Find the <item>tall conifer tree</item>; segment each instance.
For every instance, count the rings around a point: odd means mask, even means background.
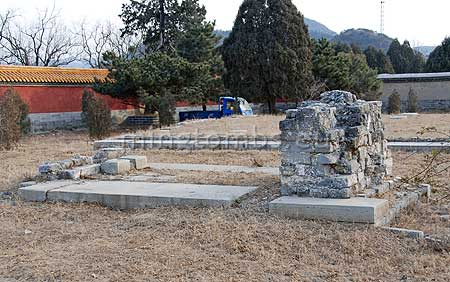
[[[232,31],[229,38],[225,40],[222,50],[226,71],[224,79],[226,87],[231,91],[234,96],[244,96],[255,102],[267,102],[270,112],[276,111],[275,107],[276,99],[280,98],[294,100],[301,100],[308,96],[313,79],[312,74],[312,57],[311,44],[307,27],[304,22],[304,17],[290,0],[245,0],[241,6]]]

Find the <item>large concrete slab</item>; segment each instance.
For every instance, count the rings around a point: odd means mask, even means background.
[[[47,199],[47,195],[49,191],[60,188],[76,184],[78,182],[72,181],[55,181],[51,182],[41,183],[29,186],[24,187],[19,189],[19,196],[23,199],[27,201],[36,202],[45,202]]]
[[[302,198],[293,196],[291,197],[282,197],[270,203],[270,213],[276,215],[296,219],[326,220],[340,222],[360,223],[373,224],[377,226],[382,225],[389,210],[389,203],[387,200],[362,198],[340,199],[328,199]]]
[[[81,183],[62,187],[55,189],[44,189],[39,185],[27,187],[28,191],[35,191],[33,198],[27,198],[28,194],[24,194],[26,200],[33,200],[34,198],[45,199],[49,201],[61,201],[73,203],[98,203],[110,207],[120,209],[148,208],[165,207],[212,207],[229,206],[237,199],[257,189],[256,187],[231,186],[201,185],[189,184],[163,183],[147,183],[116,181],[89,181]],[[35,196],[40,193],[40,196]]]
[[[216,165],[190,164],[184,164],[162,163],[152,163],[148,166],[153,169],[160,170],[166,169],[169,170],[196,171],[215,172],[221,172],[244,173],[259,173],[273,175],[280,175],[279,168],[273,167],[252,167],[238,166]]]

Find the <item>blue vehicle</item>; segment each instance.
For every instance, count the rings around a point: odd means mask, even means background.
[[[220,97],[218,104],[218,111],[199,111],[179,112],[179,121],[182,122],[187,120],[206,119],[219,119],[223,117],[228,117],[233,115],[238,114],[246,116],[253,116],[253,111],[250,105],[246,100],[242,98],[224,97]]]

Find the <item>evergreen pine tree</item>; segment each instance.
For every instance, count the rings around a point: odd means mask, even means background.
[[[406,73],[408,68],[407,65],[406,59],[403,55],[403,51],[402,46],[399,41],[396,38],[391,44],[387,53],[388,57],[389,57],[394,69],[395,73]]]
[[[388,100],[388,113],[391,114],[399,114],[401,111],[401,97],[397,90],[394,90]]]
[[[363,52],[366,57],[367,62],[370,68],[377,70],[378,74],[385,73],[394,73],[394,70],[389,58],[385,55],[383,51],[375,48],[376,47],[370,46]]]
[[[314,41],[313,70],[314,76],[317,81],[325,83],[326,87],[331,90],[336,89],[350,91],[356,94],[361,98],[372,99],[377,97],[380,84],[377,78],[376,71],[369,67],[363,54],[350,52],[336,52],[336,45],[324,39],[318,41]],[[337,49],[342,51],[342,48]]]
[[[224,78],[226,86],[234,96],[243,96],[254,102],[267,102],[270,112],[275,112],[276,99],[281,98],[293,100],[301,100],[309,96],[310,87],[312,83],[311,43],[307,27],[304,22],[304,17],[290,0],[244,0],[241,6],[232,31],[229,37],[224,41],[222,52],[226,70]]]
[[[418,109],[418,104],[417,106],[418,101],[418,97],[414,89],[410,88],[410,90],[408,96],[408,112],[411,113],[417,113]]]
[[[447,37],[442,43],[442,44],[435,49],[430,55],[426,64],[426,68],[427,72],[449,72],[450,70],[450,37]]]
[[[391,44],[387,54],[389,57],[394,69],[395,73],[418,73],[423,71],[425,63],[425,59],[421,53],[413,49],[408,41],[405,41],[402,46],[396,38]]]

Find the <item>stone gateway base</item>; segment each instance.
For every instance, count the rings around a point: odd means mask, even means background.
[[[381,102],[369,102],[357,100],[356,96],[348,92],[338,91],[331,91],[321,95],[321,101],[310,101],[302,103],[298,109],[288,111],[286,120],[280,122],[282,163],[281,167],[282,195],[287,196],[296,195],[305,197],[345,199],[359,194],[368,189],[372,189],[383,184],[385,177],[391,174],[392,168],[392,161],[385,137],[381,114]]]

